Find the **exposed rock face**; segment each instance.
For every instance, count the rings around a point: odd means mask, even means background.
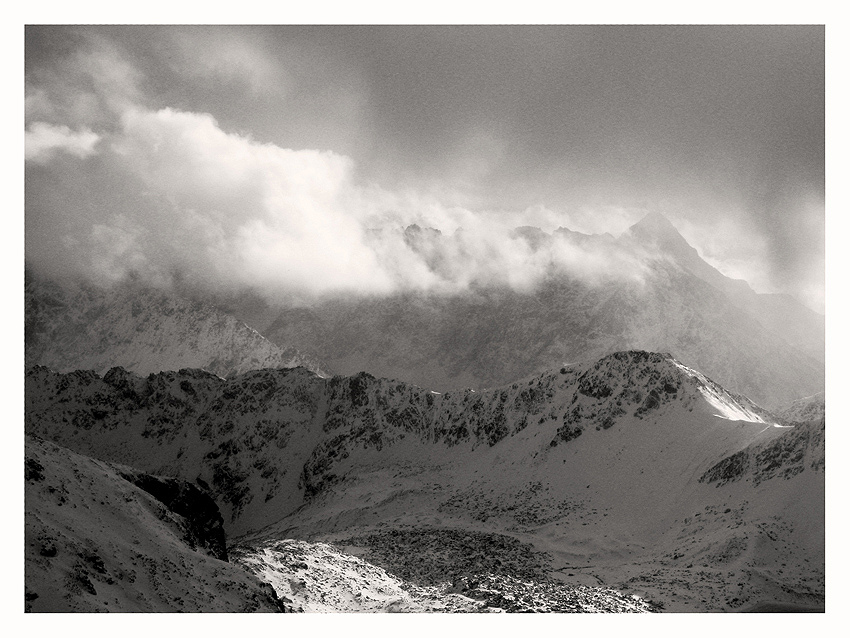
[[[716,464],[700,477],[700,482],[716,483],[718,487],[730,482],[740,480],[751,480],[755,486],[766,480],[777,477],[788,479],[808,469],[817,472],[823,472],[825,467],[825,418],[800,424],[792,428],[782,436],[767,443],[754,444]]]
[[[124,467],[115,467],[120,476],[152,495],[172,511],[186,519],[186,532],[183,538],[191,548],[200,547],[206,549],[210,555],[224,561],[228,561],[225,535],[222,516],[212,497],[197,486],[180,479],[153,476]]]

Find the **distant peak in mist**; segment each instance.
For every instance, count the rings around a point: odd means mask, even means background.
[[[687,244],[687,242],[672,223],[662,214],[655,212],[651,212],[629,228],[627,232],[634,236],[652,240],[659,244],[667,244],[671,242],[675,242],[681,244]]]

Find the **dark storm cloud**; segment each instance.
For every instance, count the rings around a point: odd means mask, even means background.
[[[266,176],[250,185],[272,183],[283,164],[258,159],[263,143],[297,152],[315,148],[346,158],[343,178],[334,159],[327,166],[332,183],[354,194],[360,208],[332,212],[359,227],[392,211],[405,221],[423,221],[445,226],[541,220],[588,230],[619,230],[652,209],[666,213],[711,261],[731,274],[746,277],[761,288],[791,291],[816,304],[822,299],[824,140],[824,31],[822,27],[340,27],[116,27],[27,29],[28,146],[82,167],[97,164],[85,155],[96,149],[107,154],[127,139],[127,109],[139,110],[151,136],[159,125],[198,131],[206,124],[188,114],[212,114],[216,130],[240,138],[223,143],[242,150],[244,161]],[[140,156],[124,156],[132,179],[142,179],[150,194],[201,215],[204,201],[176,202],[174,193],[142,172]],[[131,210],[122,217],[138,237],[154,235]],[[133,149],[149,148],[136,127]],[[188,117],[167,117],[160,112],[167,108]],[[59,168],[31,169],[30,183],[42,172]],[[105,214],[99,226],[115,227]],[[28,216],[46,215],[28,206]]]

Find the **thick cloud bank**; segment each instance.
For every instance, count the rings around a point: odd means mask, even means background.
[[[532,27],[406,28],[32,26],[25,29],[26,137],[26,259],[31,266],[56,273],[79,273],[108,283],[132,274],[165,285],[174,280],[215,289],[254,286],[281,300],[339,292],[382,294],[405,289],[453,292],[477,283],[527,288],[554,271],[587,278],[640,277],[639,259],[614,255],[608,244],[560,233],[542,239],[513,229],[525,225],[617,234],[653,210],[667,215],[704,257],[728,275],[746,279],[760,292],[789,292],[823,308],[823,28]]]
[[[641,275],[638,262],[599,245],[583,247],[562,235],[547,236],[543,243],[511,229],[517,218],[480,215],[461,208],[444,208],[435,202],[355,183],[353,161],[333,152],[285,149],[222,130],[210,115],[164,109],[153,111],[132,107],[120,116],[120,128],[109,138],[103,156],[102,176],[118,192],[136,187],[143,194],[141,199],[106,201],[65,236],[55,266],[76,269],[104,283],[132,275],[167,284],[174,276],[214,289],[252,286],[281,301],[289,295],[307,296],[334,293],[385,294],[400,290],[462,291],[472,284],[529,288],[553,271],[564,271],[588,280]],[[94,152],[95,134],[34,126],[26,146],[28,156],[42,163],[47,154],[61,148],[73,152],[81,163]],[[64,215],[64,210],[41,210],[39,216]],[[427,228],[438,224],[446,234]]]

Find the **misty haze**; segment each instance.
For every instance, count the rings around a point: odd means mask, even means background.
[[[25,30],[25,609],[29,612],[130,612],[824,612],[825,602],[824,35],[823,26],[331,26],[194,27],[28,26]]]

